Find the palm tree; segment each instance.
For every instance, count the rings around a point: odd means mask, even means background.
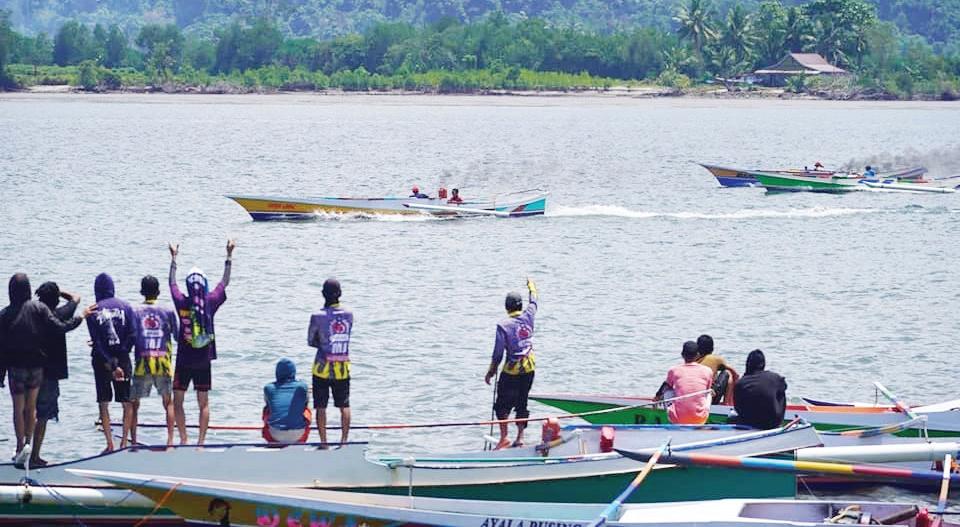
[[[680,26],[677,32],[680,39],[692,41],[693,47],[699,64],[703,64],[703,54],[704,46],[710,41],[716,38],[716,32],[713,27],[714,22],[711,7],[708,0],[690,0],[687,6],[681,8],[678,14],[674,19]]]
[[[728,13],[727,19],[723,29],[722,43],[732,50],[738,62],[745,62],[753,55],[757,40],[752,15],[745,10],[738,2]]]
[[[788,52],[802,52],[807,50],[809,46],[814,40],[810,24],[801,7],[793,6],[787,10],[785,25],[784,43]]]

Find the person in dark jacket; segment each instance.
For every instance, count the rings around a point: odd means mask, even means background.
[[[36,426],[34,431],[32,452],[29,466],[38,467],[46,466],[47,462],[40,457],[40,453],[45,434],[47,422],[51,419],[57,420],[59,416],[59,381],[68,377],[67,348],[65,334],[57,330],[45,332],[43,350],[46,356],[46,363],[43,370],[43,378],[37,399]],[[74,316],[80,300],[79,296],[60,290],[56,282],[45,282],[34,291],[39,301],[48,306],[60,320],[66,322]],[[66,300],[66,304],[58,305],[61,298]]]
[[[779,374],[765,370],[765,355],[760,349],[754,349],[747,357],[745,373],[735,384],[735,409],[738,416],[727,421],[751,426],[761,429],[771,429],[780,426],[783,422],[786,405],[786,398],[785,393],[787,386],[785,379]]]
[[[130,394],[132,367],[130,353],[135,344],[137,333],[135,314],[130,304],[115,297],[114,282],[108,274],[102,273],[96,277],[94,287],[98,307],[97,316],[88,319],[87,324],[92,343],[92,361],[101,423],[106,437],[106,448],[104,452],[114,451],[114,445],[109,412],[109,401],[114,400],[123,404],[123,419],[121,448],[126,447],[131,425],[131,409]]]
[[[74,317],[65,322],[59,319],[48,306],[38,301],[31,300],[31,290],[28,277],[23,272],[11,276],[8,287],[10,304],[0,312],[0,349],[3,366],[9,374],[9,387],[13,402],[13,418],[17,444],[17,455],[14,461],[19,465],[26,461],[36,424],[36,405],[46,359],[43,349],[45,335],[56,332],[63,333],[75,328],[96,309],[93,305],[85,309],[80,317]]]

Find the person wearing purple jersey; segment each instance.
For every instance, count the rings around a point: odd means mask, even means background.
[[[512,292],[507,295],[504,305],[509,316],[498,323],[495,344],[491,362],[484,380],[488,385],[496,373],[502,359],[504,363],[502,373],[497,381],[494,411],[498,420],[503,421],[508,418],[511,411],[515,409],[518,433],[512,446],[522,446],[524,432],[529,414],[527,407],[528,395],[534,379],[535,361],[532,342],[538,295],[535,283],[528,277],[529,302],[527,308],[523,309],[520,293]],[[500,431],[500,438],[496,448],[500,449],[511,445],[507,437],[508,433],[508,423],[502,421],[499,425]]]
[[[158,278],[148,274],[141,281],[141,293],[145,298],[144,302],[134,307],[137,323],[137,337],[135,349],[135,363],[133,373],[132,396],[131,441],[136,443],[136,439],[140,401],[141,397],[149,397],[151,390],[155,385],[160,396],[166,419],[167,431],[167,446],[172,446],[175,423],[175,415],[172,399],[172,353],[173,341],[178,331],[178,317],[171,306],[156,303],[160,292]],[[182,436],[181,441],[186,443],[186,437]]]
[[[205,275],[198,269],[192,270],[186,277],[187,293],[181,292],[176,282],[178,245],[168,244],[171,255],[169,286],[180,321],[180,327],[173,383],[175,419],[182,445],[187,443],[186,425],[183,404],[186,391],[192,381],[196,390],[199,410],[199,425],[198,446],[204,443],[209,423],[209,405],[208,392],[212,385],[211,362],[217,358],[213,316],[226,299],[225,289],[229,283],[232,263],[232,253],[236,245],[236,239],[230,238],[226,247],[227,254],[223,276],[217,286],[211,292]]]
[[[126,448],[130,429],[130,382],[132,371],[130,352],[134,346],[137,334],[135,318],[132,307],[126,302],[115,297],[114,282],[108,274],[102,273],[96,277],[94,288],[97,305],[97,315],[86,320],[92,343],[92,360],[101,422],[106,439],[106,448],[104,452],[114,451],[114,445],[109,410],[109,403],[112,399],[122,404],[123,409],[122,436],[120,448]]]
[[[353,312],[340,306],[341,286],[335,278],[329,278],[323,283],[322,292],[325,301],[324,308],[311,316],[308,331],[308,345],[317,348],[313,369],[313,396],[321,442],[325,448],[327,443],[326,424],[326,409],[331,391],[334,399],[334,406],[340,409],[341,421],[341,445],[347,442],[351,416],[349,401],[350,379],[349,343],[353,322]]]

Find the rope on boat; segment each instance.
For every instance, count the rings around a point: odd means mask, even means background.
[[[686,398],[702,396],[713,391],[708,389],[676,397],[632,405],[627,405],[598,410],[569,414],[563,414],[545,417],[516,418],[512,419],[478,421],[470,422],[432,423],[417,424],[405,423],[398,423],[350,426],[350,430],[376,430],[414,428],[455,427],[464,426],[481,426],[510,423],[545,421],[552,418],[559,419],[564,419],[603,414],[648,407],[664,406],[669,403]],[[209,425],[208,430],[262,430],[264,425]],[[166,424],[153,423],[155,424],[138,424],[138,427],[157,428],[166,428]],[[340,426],[328,426],[327,429],[340,429]],[[122,423],[111,423],[111,426],[122,426]],[[103,426],[99,421],[94,424],[99,428]],[[189,424],[188,428],[195,428],[199,425]]]
[[[169,498],[173,493],[182,483],[178,481],[178,482],[171,486],[171,488],[167,490],[163,497],[157,502],[153,510],[149,513],[132,527],[139,527],[150,520]]]

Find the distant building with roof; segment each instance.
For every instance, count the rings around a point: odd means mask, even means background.
[[[760,75],[765,84],[771,86],[784,86],[787,78],[796,75],[819,75],[838,76],[849,75],[848,71],[828,63],[819,53],[788,53],[777,63],[771,66],[753,71],[755,75]]]

